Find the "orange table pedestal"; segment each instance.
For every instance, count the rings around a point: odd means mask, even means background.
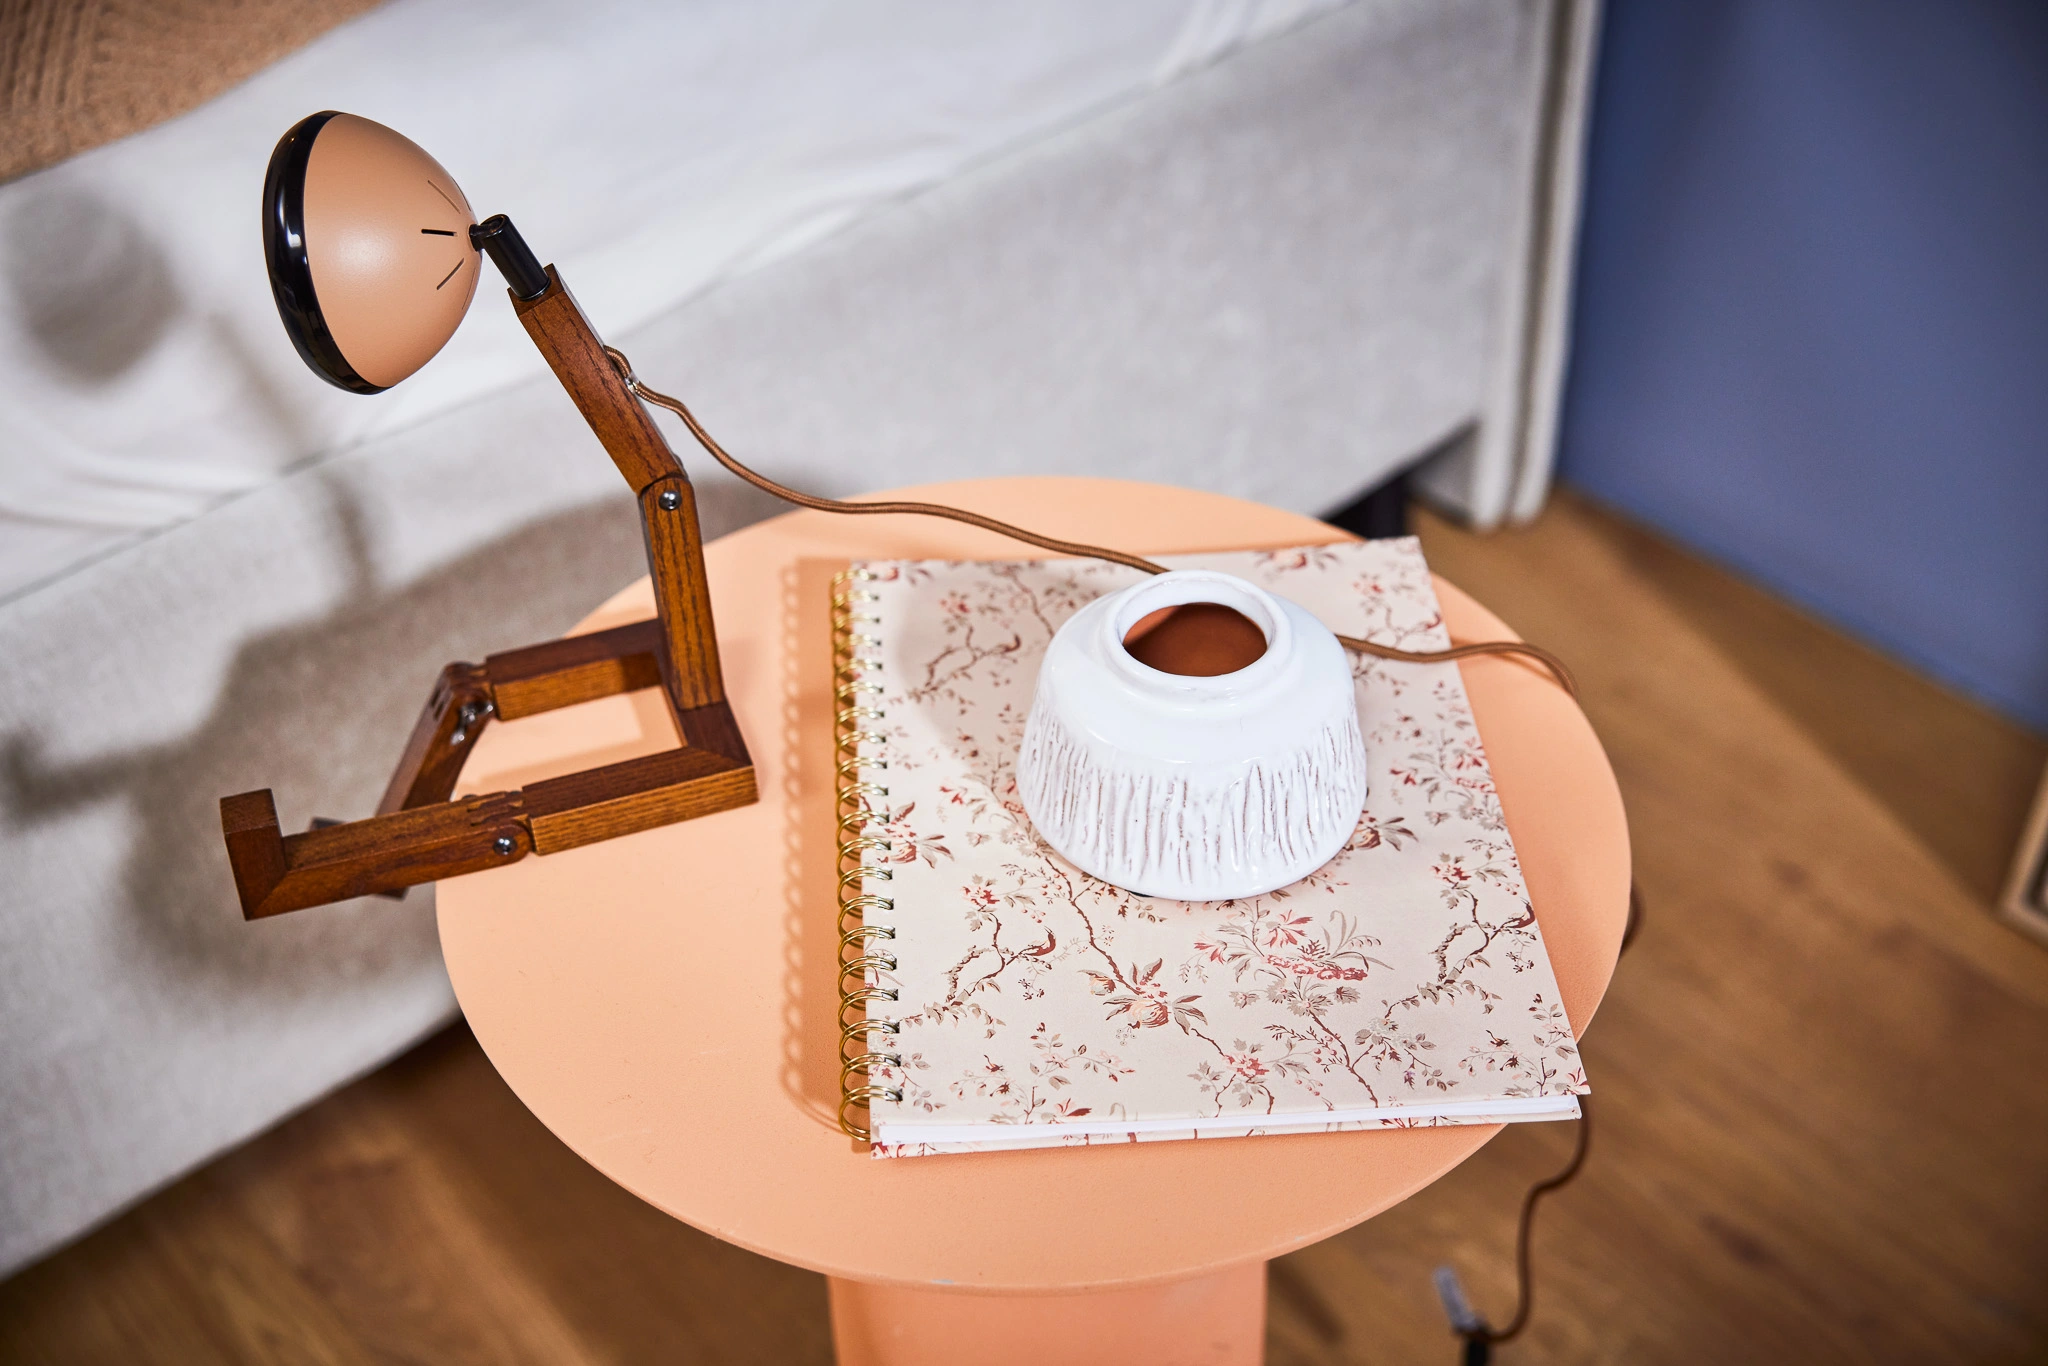
[[[450,880],[438,889],[439,929],[450,978],[476,1037],[514,1092],[557,1136],[606,1175],[668,1213],[730,1242],[829,1275],[843,1362],[1254,1362],[1259,1356],[1264,1261],[1368,1219],[1449,1171],[1498,1132],[1491,1125],[1260,1137],[876,1160],[838,1130],[836,851],[829,578],[851,558],[1024,558],[1032,552],[993,535],[939,520],[799,513],[749,527],[706,548],[711,591],[731,705],[757,765],[759,804]],[[1568,1015],[1582,1032],[1609,982],[1626,917],[1630,854],[1620,798],[1604,754],[1577,706],[1539,670],[1493,656],[1460,664]],[[1058,536],[1156,554],[1347,540],[1316,520],[1214,495],[1102,479],[978,480],[893,494],[973,508]],[[462,790],[493,791],[674,746],[677,740],[658,692],[647,690],[490,727],[471,754]],[[1456,640],[1507,636],[1504,625],[1452,585],[1437,581],[1449,629]],[[603,629],[652,613],[645,580],[598,609],[579,630]]]
[[[986,1296],[867,1283],[834,1277],[829,1282],[835,1348],[840,1366],[1025,1366],[1132,1366],[1136,1363],[1182,1366],[1256,1366],[1263,1358],[1267,1266],[1261,1262],[1158,1286],[1067,1295]]]

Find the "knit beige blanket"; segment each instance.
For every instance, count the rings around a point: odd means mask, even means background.
[[[151,126],[201,104],[340,23],[374,7],[378,0],[0,0],[0,180],[8,179]]]

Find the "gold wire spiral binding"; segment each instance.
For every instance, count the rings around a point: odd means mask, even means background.
[[[843,993],[841,1002],[840,1021],[843,1030],[849,1025],[845,1012],[856,1005],[864,1009],[869,1003],[881,1001],[894,1002],[899,998],[896,989],[864,985]]]
[[[877,703],[883,691],[875,676],[881,672],[880,638],[861,630],[878,622],[868,608],[879,596],[863,585],[874,578],[866,569],[852,568],[833,577],[831,599],[834,661],[834,733],[837,798],[840,1037],[842,1099],[838,1113],[841,1130],[860,1140],[872,1143],[871,1126],[856,1122],[854,1112],[867,1110],[874,1101],[901,1101],[902,1092],[877,1082],[877,1069],[902,1065],[900,1055],[875,1047],[877,1039],[892,1039],[900,1030],[895,1022],[868,1014],[871,1008],[898,1000],[897,991],[879,985],[880,974],[895,970],[898,960],[882,948],[896,937],[892,926],[869,923],[868,914],[893,912],[894,900],[868,891],[869,883],[891,880],[889,869],[865,862],[868,853],[888,854],[892,841],[867,832],[887,820],[887,786],[869,780],[868,772],[887,768],[878,755],[860,753],[886,743],[886,736],[873,725],[885,718]]]
[[[863,1017],[841,1027],[841,1056],[845,1057],[845,1048],[848,1043],[857,1043],[863,1050],[868,1047],[867,1041],[875,1034],[894,1036],[900,1033],[900,1027],[893,1021]]]
[[[851,976],[857,982],[865,982],[869,971],[894,971],[898,965],[894,957],[882,954],[865,954],[855,959],[842,962],[839,974],[839,984],[842,991],[847,990],[847,979]]]

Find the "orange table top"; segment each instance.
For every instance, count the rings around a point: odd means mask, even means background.
[[[1035,553],[987,533],[934,519],[795,513],[742,530],[706,548],[727,689],[758,769],[759,804],[446,882],[438,890],[439,931],[450,977],[476,1037],[516,1095],[568,1146],[615,1181],[677,1218],[740,1246],[833,1275],[895,1284],[1018,1292],[1125,1287],[1200,1274],[1289,1251],[1373,1216],[1445,1174],[1499,1131],[1490,1126],[1262,1137],[878,1160],[839,1132],[829,576],[853,557],[1018,558]],[[1560,689],[1529,667],[1491,656],[1460,664],[1568,1013],[1582,1032],[1610,980],[1625,922],[1631,859],[1621,799],[1603,751],[1584,717]],[[935,485],[889,494],[969,507],[1055,535],[1155,554],[1346,540],[1345,533],[1308,518],[1212,494],[1107,480],[1031,477]],[[462,790],[489,791],[669,747],[676,741],[659,692],[643,691],[488,728],[468,762]],[[1509,635],[1491,613],[1439,578],[1447,624],[1458,641]],[[653,614],[645,579],[596,610],[577,630],[602,629]]]

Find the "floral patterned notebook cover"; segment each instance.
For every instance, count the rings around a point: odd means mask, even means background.
[[[898,966],[868,979],[898,996],[867,1007],[899,1030],[870,1044],[902,1061],[878,1067],[870,1081],[901,1099],[877,1098],[869,1110],[875,1155],[886,1157],[1005,1148],[1575,1117],[1587,1085],[1457,668],[1352,658],[1370,775],[1366,807],[1351,843],[1317,873],[1269,895],[1196,904],[1138,897],[1080,873],[1039,839],[1016,799],[1013,768],[1041,657],[1054,630],[1087,601],[1135,581],[1136,571],[1097,562],[866,562],[862,655],[879,690],[857,778],[888,791],[866,833],[889,843],[869,850],[865,923],[894,929],[885,947]],[[1229,571],[1299,604],[1336,630],[1417,651],[1450,644],[1419,544],[1407,538],[1289,550],[1169,557],[1168,566]]]

